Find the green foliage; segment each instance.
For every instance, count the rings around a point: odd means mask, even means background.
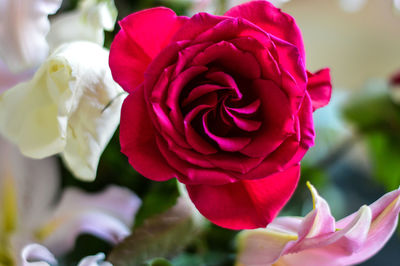
[[[156,258],[169,258],[174,256],[183,250],[197,235],[202,227],[202,224],[196,216],[191,203],[185,197],[180,197],[175,206],[166,212],[151,218],[144,221],[143,225],[135,229],[132,235],[128,237],[114,248],[107,259],[115,265],[122,266],[129,266],[142,265]],[[165,260],[160,262],[165,264]]]
[[[355,125],[359,134],[364,137],[367,144],[370,156],[372,160],[372,165],[375,179],[384,186],[389,191],[397,188],[400,183],[400,106],[393,102],[388,94],[382,94],[369,97],[363,97],[357,101],[351,103],[344,111],[345,117]]]
[[[141,226],[144,220],[155,215],[163,212],[167,210],[176,204],[177,199],[179,195],[176,178],[165,182],[154,182],[147,193],[142,200],[142,205],[136,217],[135,225],[136,227]]]
[[[151,260],[146,263],[147,266],[171,266],[174,264],[172,264],[167,260],[163,258],[156,258]]]

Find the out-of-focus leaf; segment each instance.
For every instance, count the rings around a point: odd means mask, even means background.
[[[122,266],[131,266],[142,265],[154,258],[158,258],[162,257],[169,258],[177,254],[185,248],[196,236],[200,232],[202,221],[195,211],[193,206],[187,197],[180,197],[174,207],[164,213],[151,218],[144,221],[143,225],[135,229],[132,235],[128,237],[121,243],[115,247],[109,255],[108,260],[115,265]]]
[[[173,264],[166,259],[162,258],[157,258],[153,259],[146,263],[147,266],[173,266]]]
[[[370,131],[381,130],[386,131],[391,134],[400,132],[400,106],[394,103],[388,94],[382,94],[375,97],[363,98],[357,101],[352,101],[344,110],[344,114],[345,118],[355,125],[358,131],[362,133]]]
[[[140,209],[137,215],[135,222],[136,227],[142,225],[144,220],[150,217],[163,212],[167,210],[176,204],[179,193],[176,179],[172,179],[165,182],[153,182],[153,183],[149,191],[143,199],[142,207]]]
[[[372,164],[374,172],[374,176],[376,177],[377,181],[384,185],[387,190],[394,190],[399,186],[400,182],[400,136],[395,139],[381,132],[369,133],[371,134],[366,135],[368,145],[372,159]]]

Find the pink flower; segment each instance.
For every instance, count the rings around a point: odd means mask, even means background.
[[[115,38],[110,50],[110,65],[114,79],[129,93],[123,105],[121,117],[120,140],[123,153],[127,155],[132,166],[144,176],[156,181],[163,181],[175,177],[186,185],[190,198],[202,214],[217,225],[233,229],[264,227],[273,219],[288,200],[295,189],[299,178],[299,162],[314,142],[312,111],[328,103],[331,91],[329,70],[325,69],[313,74],[306,72],[304,47],[300,31],[292,18],[266,1],[255,1],[232,8],[223,17],[200,13],[190,18],[178,16],[168,8],[154,8],[132,14],[120,22],[121,30]]]
[[[276,265],[339,266],[356,264],[366,260],[378,252],[390,238],[396,228],[400,209],[400,189],[388,193],[369,206],[364,205],[356,212],[337,222],[331,215],[329,206],[325,200],[319,196],[314,187],[308,184],[313,196],[314,208],[305,218],[295,217],[280,217],[275,220],[265,229],[260,229],[249,231],[243,231],[238,235],[239,250],[237,265],[253,266],[258,265]]]

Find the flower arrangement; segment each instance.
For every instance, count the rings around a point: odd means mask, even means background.
[[[390,145],[396,148],[398,107],[397,94],[398,74],[367,87],[387,87],[380,93],[368,92],[368,97],[345,95],[349,103],[339,104],[334,89],[335,67],[309,71],[307,42],[303,40],[303,26],[290,14],[278,8],[294,5],[299,1],[269,1],[258,0],[240,3],[221,1],[161,1],[166,7],[159,6],[159,1],[67,0],[2,0],[0,4],[0,214],[0,265],[249,265],[351,265],[365,261],[378,253],[395,233],[400,210],[397,148],[389,152],[393,157],[381,161]],[[314,209],[302,218],[303,211],[310,203],[304,193],[305,183],[310,188]],[[375,195],[365,199],[353,197],[354,206],[345,202],[362,189]],[[356,208],[360,210],[336,222],[332,213],[342,215]],[[331,203],[326,202],[308,180],[312,181]],[[349,169],[357,169],[360,173],[348,178]],[[362,182],[366,186],[354,187],[354,182]],[[346,194],[346,184],[350,186],[352,193]],[[372,155],[365,157],[366,148]],[[362,205],[375,200],[370,206]]]

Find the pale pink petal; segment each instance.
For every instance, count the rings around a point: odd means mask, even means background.
[[[393,234],[397,226],[400,209],[400,189],[395,191],[389,192],[372,204],[370,206],[372,213],[372,220],[365,244],[354,254],[352,256],[341,259],[341,261],[347,265],[359,263],[368,259],[377,253],[383,247]],[[338,228],[347,223],[349,218],[355,214],[338,222]]]
[[[88,256],[84,258],[79,262],[78,266],[112,266],[112,264],[108,262],[104,261],[105,257],[106,256],[102,253],[98,253],[98,254],[92,256]]]
[[[82,233],[89,233],[101,238],[111,243],[116,244],[129,234],[132,226],[135,215],[140,206],[141,202],[139,198],[132,192],[125,188],[112,186],[104,191],[94,194],[88,194],[74,188],[68,188],[65,192],[55,211],[46,224],[38,230],[38,237],[54,254],[59,255],[69,250],[74,244],[76,237]]]
[[[56,265],[57,261],[52,253],[45,247],[38,244],[30,244],[26,246],[25,246],[21,252],[21,260],[22,266],[45,266]]]

